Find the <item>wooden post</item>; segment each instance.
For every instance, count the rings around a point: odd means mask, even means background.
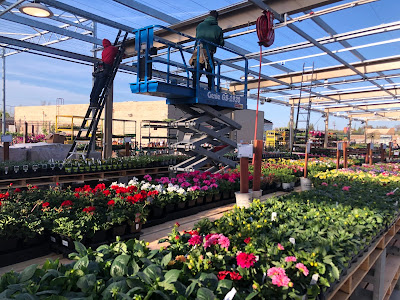
[[[305,156],[304,172],[304,178],[307,178],[307,174],[308,162],[308,148],[310,144],[308,143],[306,143]]]
[[[26,122],[24,122],[24,134],[23,143],[26,143],[28,139],[28,123]]]
[[[337,155],[336,165],[336,169],[338,170],[340,166],[340,155],[341,157],[340,152],[340,143],[342,142],[338,142],[337,145],[337,152],[336,157]]]
[[[347,142],[344,142],[343,145],[343,152],[344,164],[344,168],[347,168],[348,167],[347,154]]]
[[[384,162],[385,160],[385,150],[383,146],[383,143],[381,143],[380,146],[380,150],[381,162]]]
[[[261,165],[262,159],[263,141],[261,140],[255,140],[254,145],[254,154],[253,159],[254,157],[253,166],[254,164],[253,184],[253,191],[258,191],[260,190],[261,180]]]
[[[129,142],[125,142],[125,156],[130,156],[130,143]]]
[[[243,193],[248,193],[249,191],[249,174],[248,170],[249,160],[247,157],[241,157],[240,160],[240,192]]]
[[[4,142],[3,145],[3,161],[8,161],[9,159],[9,144],[11,143],[7,142]]]
[[[393,150],[392,146],[393,148],[393,143],[391,142],[389,142],[389,160],[390,162],[393,154],[393,153],[392,150]]]
[[[370,145],[370,143],[367,143],[366,153],[365,158],[365,163],[368,164],[369,162]]]

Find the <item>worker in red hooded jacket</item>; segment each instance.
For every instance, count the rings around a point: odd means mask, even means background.
[[[102,52],[102,61],[96,67],[93,73],[94,79],[94,84],[90,96],[90,107],[97,108],[98,104],[99,97],[106,83],[106,79],[112,70],[113,63],[118,51],[118,48],[112,45],[108,39],[103,39],[103,46],[104,48]]]

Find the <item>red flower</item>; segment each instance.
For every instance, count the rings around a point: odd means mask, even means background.
[[[10,183],[10,186],[14,185],[12,184],[14,183]]]
[[[21,191],[21,189],[19,188],[17,188],[13,191],[16,193],[22,192]]]
[[[78,200],[80,198],[80,194],[77,192],[78,193],[74,193],[74,195]]]
[[[237,263],[240,267],[244,268],[248,268],[253,266],[256,261],[256,256],[252,253],[248,254],[243,252],[241,252],[237,255],[236,260],[237,258]]]
[[[245,239],[244,242],[245,243],[247,244],[250,243],[251,239],[250,237],[249,237]]]
[[[31,189],[38,189],[38,186],[32,186]]]
[[[175,227],[180,227],[180,225],[177,221],[175,224]]]
[[[107,202],[107,205],[112,206],[114,206],[115,205],[115,201],[113,200],[111,200]]]
[[[0,200],[0,206],[2,206],[2,202]]]
[[[56,182],[56,186],[59,186],[59,184],[60,183]]]
[[[180,237],[177,235],[175,236],[175,240],[179,240]]]
[[[218,279],[220,280],[224,280],[228,274],[230,276],[231,280],[238,280],[242,279],[242,276],[238,273],[230,271],[220,271],[217,275]]]
[[[72,206],[73,204],[73,202],[69,200],[65,200],[67,201],[62,202],[61,207],[66,206]]]
[[[108,190],[104,190],[103,193],[105,196],[108,196],[112,193]]]
[[[51,204],[48,202],[44,202],[42,205],[42,207],[47,207]]]
[[[90,213],[95,211],[97,209],[93,206],[90,206],[85,208],[84,207],[83,212]]]
[[[188,241],[189,244],[193,246],[196,245],[201,245],[203,240],[203,238],[198,235],[193,235]]]

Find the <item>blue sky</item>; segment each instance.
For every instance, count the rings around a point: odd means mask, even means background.
[[[27,53],[22,53],[7,57],[6,62],[6,96],[7,104],[12,106],[27,105],[55,104],[57,98],[63,98],[65,104],[88,103],[92,80],[91,76],[92,68],[88,66],[54,59]],[[372,3],[322,16],[321,18],[337,32],[342,33],[380,24],[399,21],[400,2],[396,0],[381,0]],[[69,0],[64,2],[136,28],[153,24],[166,24],[137,12],[126,9],[110,0]],[[233,0],[158,0],[156,8],[181,20],[187,19],[238,2]],[[136,81],[136,76],[120,73],[116,77],[114,89],[114,102],[154,99],[150,97],[131,94],[128,83]],[[289,119],[289,108],[267,103],[259,108],[265,112],[265,117],[273,122],[276,127],[287,126]],[[360,49],[359,51],[368,59],[397,55],[400,51],[400,46],[397,42],[384,45]],[[309,67],[314,60],[316,69],[340,64],[327,55],[316,58],[306,59],[285,62],[284,66],[293,70],[301,70],[304,61]],[[275,42],[270,48],[293,44],[305,40],[284,26],[276,31],[276,37]],[[356,46],[391,39],[400,38],[398,30],[393,32],[355,39],[349,41],[352,46]],[[52,45],[58,48],[90,55],[91,45],[84,42],[68,41]],[[304,49],[266,57],[273,61],[282,61],[296,57],[304,56],[322,52],[314,48]],[[255,33],[229,40],[229,41],[253,52],[258,52],[257,38]],[[294,24],[315,38],[325,37],[329,35],[310,20]],[[0,19],[0,31],[15,32],[33,32],[29,28],[13,24]],[[115,36],[116,31],[99,25],[98,38],[108,38],[112,40]],[[343,128],[348,123],[345,119],[330,117],[330,129],[334,122],[336,129]],[[324,124],[320,114],[313,112],[311,120],[318,129],[323,129]],[[262,72],[269,75],[283,74],[283,72],[270,66],[264,66]],[[339,56],[350,62],[360,61],[349,52],[342,52]],[[333,43],[326,46],[331,50],[344,49],[339,43]],[[391,126],[400,124],[400,122],[374,122],[373,125],[386,125]],[[249,60],[249,66],[257,65],[259,61]],[[366,81],[357,85],[366,87],[372,85]],[[249,108],[255,108],[255,102],[249,99]],[[331,5],[335,6],[351,1],[341,1]],[[348,88],[350,85],[342,85],[337,88]],[[361,126],[359,122],[354,122],[355,127]],[[280,95],[272,94],[265,96],[276,97]],[[315,91],[322,92],[327,90],[322,88]],[[148,5],[150,1],[139,1]],[[314,9],[318,11],[328,6]],[[393,80],[400,84],[399,79]],[[256,66],[253,70],[259,70]]]

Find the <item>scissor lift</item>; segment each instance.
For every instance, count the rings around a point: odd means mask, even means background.
[[[171,171],[180,172],[186,172],[200,169],[206,165],[211,165],[208,171],[216,171],[223,167],[235,167],[237,163],[223,156],[237,147],[236,142],[230,139],[229,135],[232,131],[241,129],[241,125],[234,121],[229,117],[234,109],[247,109],[247,93],[232,93],[225,89],[221,88],[221,80],[240,82],[245,85],[244,91],[247,91],[247,75],[248,63],[246,58],[234,51],[202,40],[198,40],[185,34],[175,31],[163,26],[149,26],[135,31],[135,48],[138,58],[136,62],[137,72],[137,81],[131,84],[131,92],[167,98],[167,104],[173,105],[186,113],[185,117],[170,123],[171,127],[183,132],[183,139],[170,146],[171,149],[178,150],[186,153],[191,157],[178,165],[170,167]],[[220,59],[214,58],[215,67],[212,73],[201,71],[199,63],[200,45],[209,53],[208,47],[210,43],[218,48],[218,53],[224,51],[233,53],[240,57],[242,66]],[[188,42],[175,43],[156,36],[157,32],[153,30],[158,27],[173,32],[176,36],[185,37]],[[203,87],[208,85],[199,80],[200,74],[213,75],[215,85],[211,91]],[[197,65],[193,67],[186,63],[193,52],[193,47],[188,45],[196,40],[197,54]],[[221,74],[222,65],[230,68],[237,77],[243,76],[244,80],[232,78]],[[190,75],[194,70],[197,75],[196,86],[192,86]],[[157,64],[157,78],[153,79],[152,74]],[[210,58],[208,63],[213,64]]]

